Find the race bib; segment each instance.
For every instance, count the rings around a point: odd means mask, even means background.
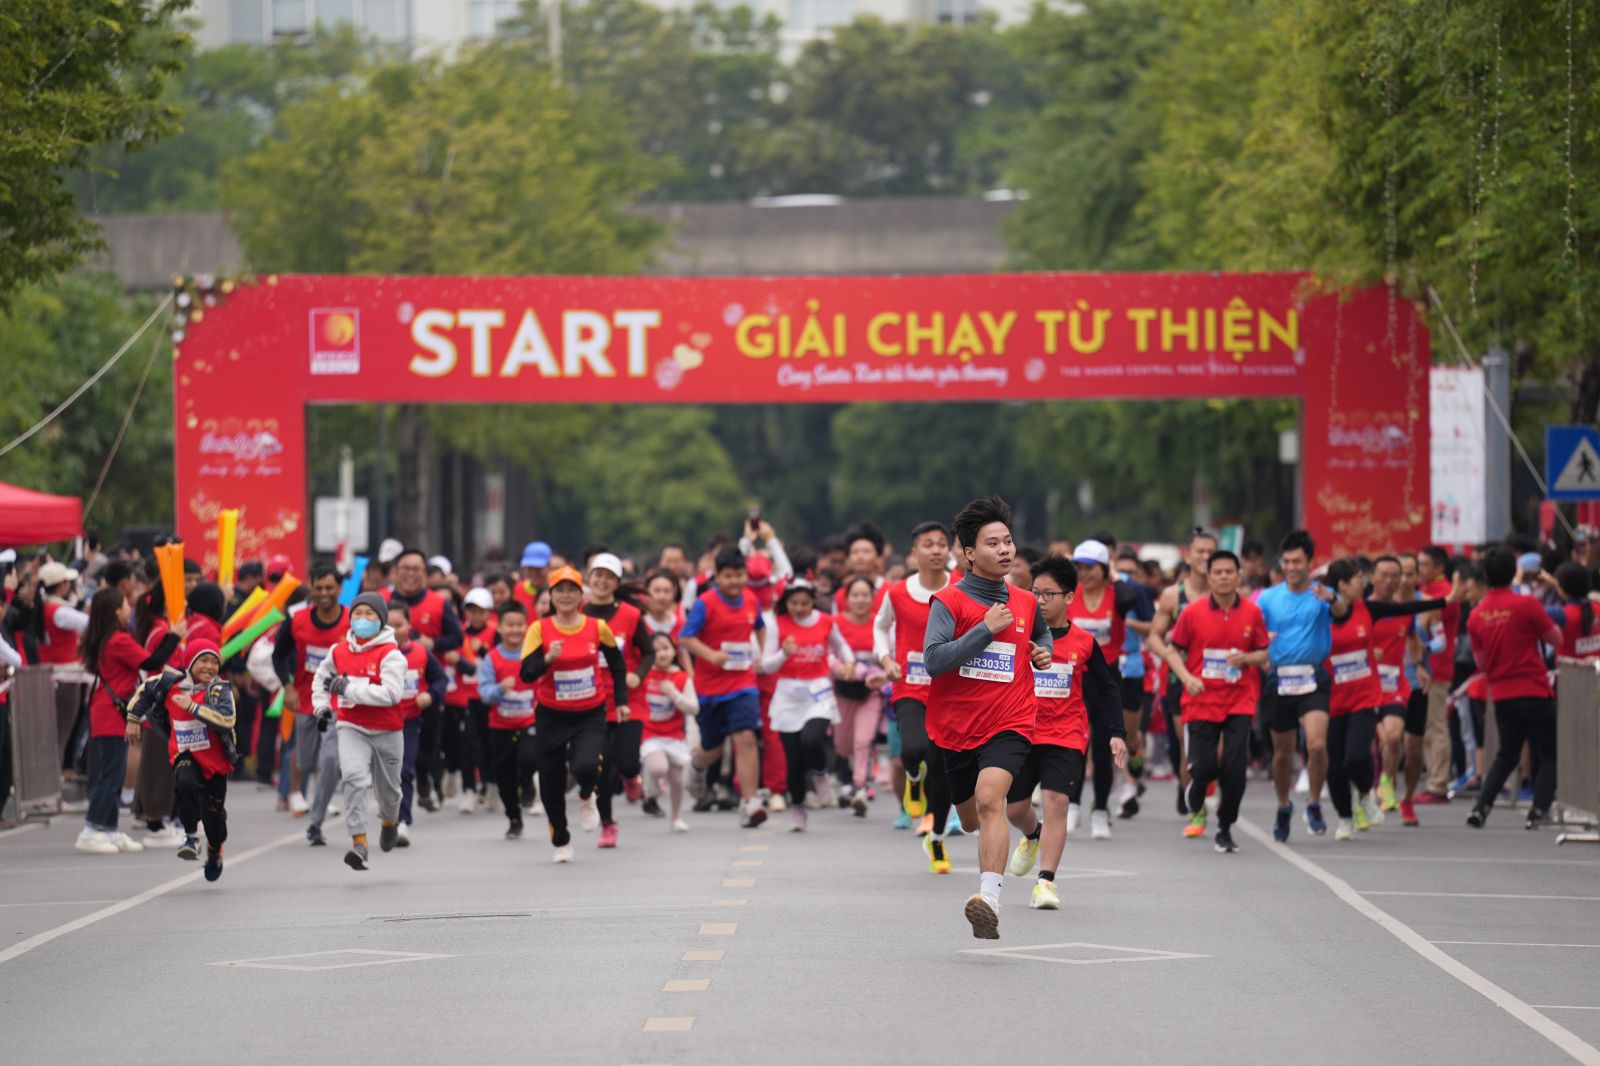
[[[1202,655],[1202,668],[1201,679],[1207,681],[1217,681],[1228,684],[1238,683],[1242,677],[1242,670],[1229,665],[1228,658],[1236,649],[1204,649]]]
[[[748,671],[753,669],[753,649],[750,642],[724,642],[719,649],[726,654],[727,658],[722,668],[727,671]]]
[[[676,709],[672,701],[666,694],[659,692],[649,692],[647,698],[650,720],[658,722],[670,720],[676,713]]]
[[[534,694],[532,690],[522,690],[502,689],[500,702],[496,706],[496,713],[505,718],[525,718],[532,714],[534,709]]]
[[[1575,650],[1579,656],[1586,657],[1600,655],[1600,633],[1578,638],[1575,643]]]
[[[1315,668],[1310,665],[1286,665],[1277,668],[1277,692],[1281,695],[1294,696],[1307,694],[1316,690]]]
[[[814,703],[823,703],[832,702],[834,698],[833,686],[831,680],[825,677],[811,680],[806,686]]]
[[[1108,618],[1081,618],[1072,620],[1073,624],[1085,630],[1104,648],[1110,645],[1111,639],[1112,621]]]
[[[208,750],[211,746],[209,734],[204,723],[199,721],[173,721],[173,734],[180,752]]]
[[[959,674],[963,677],[1000,683],[1009,683],[1015,678],[1015,666],[1016,644],[1008,642],[991,641],[972,661],[960,667]]]
[[[1341,685],[1363,680],[1371,676],[1371,666],[1369,653],[1365,649],[1333,655],[1330,660],[1333,667],[1333,680],[1335,685]]]
[[[574,701],[594,698],[597,694],[596,673],[592,666],[579,669],[553,672],[555,687],[555,698],[560,702]]]
[[[414,699],[420,691],[420,679],[418,670],[407,670],[404,679],[402,693],[402,699]]]
[[[1042,669],[1037,667],[1033,670],[1035,697],[1043,699],[1064,699],[1070,696],[1073,671],[1073,664],[1065,662],[1053,662],[1050,666]]]
[[[1401,669],[1398,665],[1386,665],[1380,664],[1378,668],[1381,690],[1385,694],[1398,694],[1400,685]]]
[[[931,677],[927,672],[921,652],[907,652],[907,659],[904,679],[907,685],[926,686],[931,685]]]
[[[332,648],[324,646],[320,647],[308,645],[305,651],[305,672],[314,674],[330,654]]]

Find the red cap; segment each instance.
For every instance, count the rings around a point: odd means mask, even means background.
[[[766,556],[758,553],[748,557],[746,563],[748,583],[757,586],[764,585],[770,581],[773,570],[771,560]]]
[[[277,554],[268,559],[267,570],[268,574],[275,577],[280,577],[288,572],[292,566],[290,558],[284,554]]]
[[[201,654],[209,654],[218,658],[220,663],[220,651],[217,644],[211,640],[203,638],[189,641],[186,646],[185,670],[192,669],[194,663]]]

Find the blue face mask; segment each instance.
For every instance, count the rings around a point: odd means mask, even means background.
[[[359,640],[365,641],[377,636],[381,628],[381,624],[377,619],[363,618],[352,620],[350,629]]]

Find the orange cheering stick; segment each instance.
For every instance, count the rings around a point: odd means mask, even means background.
[[[267,599],[267,592],[264,587],[258,586],[249,595],[239,608],[227,620],[224,627],[224,640],[245,629],[258,606]]]
[[[300,580],[286,573],[273,590],[250,615],[246,628],[254,624],[274,611],[278,611],[287,616],[287,600],[301,584]]]
[[[182,541],[155,548],[166,607],[167,620],[174,624],[186,616],[186,598],[184,578],[184,559]]]
[[[224,509],[218,514],[218,583],[224,586],[234,585],[235,577],[237,532],[239,513],[238,509]]]

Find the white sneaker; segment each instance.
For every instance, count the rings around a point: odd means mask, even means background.
[[[834,806],[834,794],[829,776],[825,773],[812,775],[812,793],[815,797],[818,805],[818,809],[827,809]]]
[[[119,852],[134,853],[141,852],[145,849],[142,844],[134,840],[125,833],[120,831],[113,834],[109,834],[109,838]]]
[[[563,846],[557,847],[553,855],[553,863],[562,864],[570,863],[574,856],[574,850],[573,845],[569,844]]]
[[[443,776],[443,798],[453,798],[459,793],[461,776],[460,771],[450,771]]]
[[[159,831],[146,833],[142,840],[142,844],[147,848],[156,849],[175,848],[183,843],[184,835],[176,825],[167,824]]]
[[[1354,827],[1353,822],[1349,819],[1340,818],[1337,823],[1334,834],[1334,841],[1351,841],[1354,837]]]
[[[405,822],[398,824],[397,847],[410,847],[409,827]]]
[[[788,805],[786,799],[783,795],[773,795],[768,805],[768,809],[773,813],[781,813],[788,809]]]
[[[1375,827],[1382,825],[1386,819],[1386,815],[1374,798],[1373,793],[1369,791],[1361,796],[1360,803],[1367,816],[1368,826]]]
[[[292,791],[289,796],[290,812],[295,817],[303,816],[309,812],[310,806],[305,797],[301,791]]]
[[[479,804],[479,797],[475,791],[467,791],[462,796],[458,809],[461,814],[474,814],[478,810]]]
[[[791,820],[791,824],[790,828],[791,832],[803,832],[807,829],[808,813],[806,809],[802,807],[797,807],[790,810]]]
[[[579,824],[583,831],[592,832],[599,828],[600,818],[593,796],[580,800]]]
[[[1067,829],[1069,834],[1076,832],[1079,828],[1081,823],[1081,807],[1075,803],[1069,809],[1067,819]]]
[[[541,800],[536,798],[533,804],[526,811],[527,815],[532,818],[542,818],[546,817],[546,811]]]
[[[327,813],[329,817],[337,817],[341,815],[342,811],[342,805],[341,801],[337,799],[332,799],[329,804]]]
[[[483,808],[487,813],[496,813],[500,808],[500,803],[497,789],[490,789],[482,796]]]
[[[1107,840],[1111,838],[1111,827],[1108,812],[1104,810],[1093,810],[1091,814],[1091,839],[1100,840]]]
[[[690,828],[689,824],[681,818],[671,822],[671,831],[674,833],[685,833],[689,832]]]
[[[82,852],[94,854],[117,854],[121,851],[110,835],[102,831],[84,829],[76,840],[75,849]]]
[[[1298,794],[1304,796],[1309,795],[1310,788],[1308,770],[1303,767],[1300,771],[1294,790]]]

